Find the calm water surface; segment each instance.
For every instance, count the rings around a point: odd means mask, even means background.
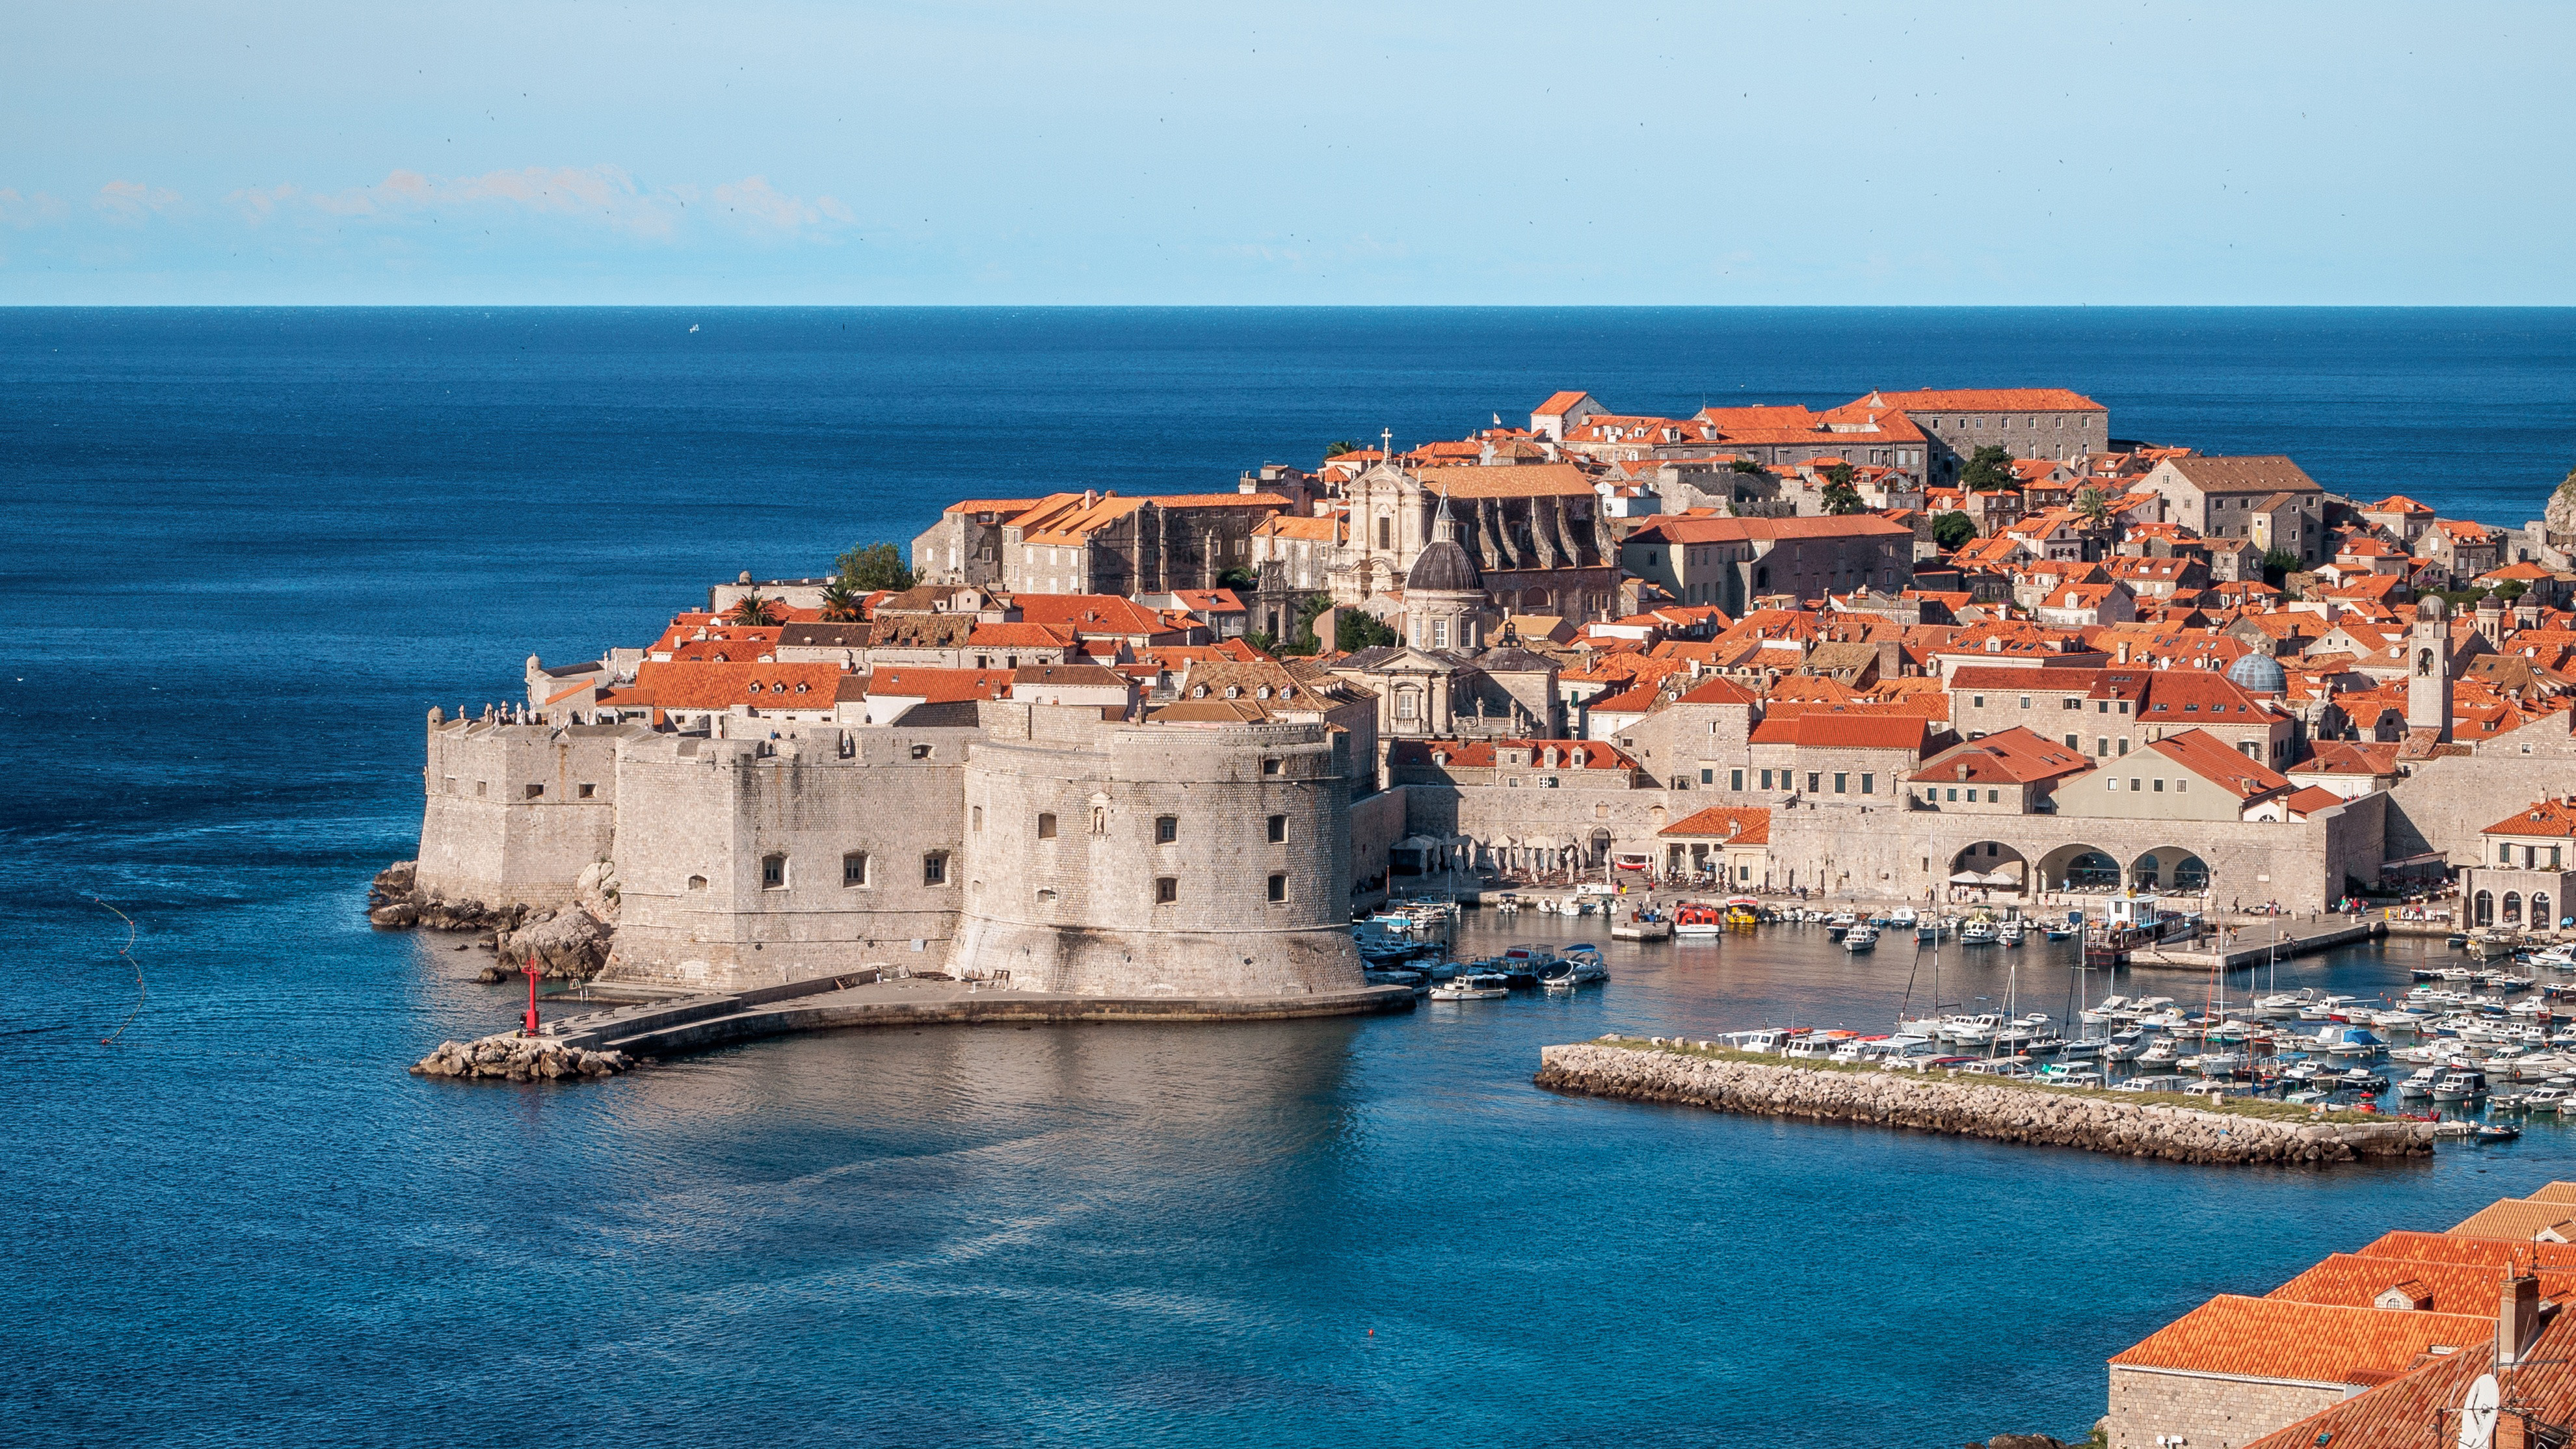
[[[1705,400],[1837,402],[1871,386],[2067,383],[2108,402],[2121,434],[2296,455],[2327,485],[2511,523],[2535,512],[2576,413],[2576,324],[2566,312],[1961,312],[0,312],[0,716],[16,765],[0,802],[0,891],[15,924],[0,1039],[2,1421],[16,1443],[364,1443],[588,1437],[635,1443],[1951,1444],[2014,1427],[2070,1434],[2101,1412],[2104,1358],[2213,1290],[2262,1291],[2324,1253],[2576,1173],[2571,1138],[2544,1121],[2518,1144],[2392,1171],[2222,1172],[1551,1097],[1529,1086],[1538,1046],[1615,1029],[1700,1034],[1775,1019],[1881,1025],[1907,989],[1903,954],[1853,960],[1812,932],[1616,952],[1608,989],[1357,1022],[842,1035],[763,1045],[572,1089],[433,1086],[396,1069],[439,1039],[504,1025],[511,999],[446,939],[369,932],[359,913],[367,873],[412,849],[423,711],[507,696],[528,652],[556,661],[632,641],[736,569],[809,573],[851,541],[910,538],[947,498],[1070,487],[1207,488],[1266,458],[1309,464],[1328,437],[1452,435],[1571,385],[1632,409],[1686,410]],[[2407,946],[2285,968],[2282,984],[2402,990]],[[136,1002],[120,924],[92,895],[136,916],[149,999],[119,1047],[98,1046]],[[2025,1003],[2059,1010],[2065,976],[2026,950]],[[1942,994],[2001,996],[2004,953],[1990,951]],[[1515,940],[1575,926],[1524,917]]]

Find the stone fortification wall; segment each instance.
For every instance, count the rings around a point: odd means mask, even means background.
[[[2062,877],[2050,874],[2076,852],[2096,849],[2129,871],[2150,853],[2167,863],[2194,854],[2207,864],[2218,900],[2279,901],[2291,909],[2315,910],[2342,893],[2347,869],[2367,882],[2377,876],[2381,802],[2364,799],[2296,823],[2221,821],[2146,821],[2058,815],[1974,815],[1902,810],[1775,809],[1771,825],[1772,884],[1871,898],[1916,897],[1946,881],[1961,852],[1993,841],[2001,851],[1975,861],[1983,869],[2018,855],[2031,875],[2054,887]]]
[[[1461,833],[1489,846],[1507,837],[1522,842],[1544,837],[1592,850],[1598,832],[1607,832],[1612,851],[1654,851],[1657,833],[1674,818],[1663,790],[1553,789],[1506,785],[1411,785],[1407,789],[1409,831],[1439,837]]]
[[[2153,1449],[2168,1442],[2192,1445],[2242,1446],[2358,1394],[2360,1386],[2291,1383],[2114,1366],[2109,1371],[2108,1449]]]
[[[1094,710],[998,705],[986,709],[987,737],[975,746],[964,771],[966,898],[953,960],[960,973],[1008,976],[1013,988],[1122,996],[1272,996],[1358,989],[1364,982],[1348,930],[1350,864],[1348,788],[1324,726],[1311,724],[1207,727],[1111,725]]]
[[[844,729],[817,725],[748,740],[653,734],[629,741],[618,760],[619,817],[614,848],[621,889],[620,917],[607,978],[731,989],[856,969],[867,962],[902,961],[926,969],[945,963],[959,904],[960,777],[973,729]]]
[[[504,724],[465,719],[448,721],[435,709],[427,717],[424,808],[416,884],[451,901],[476,900],[489,905],[558,905],[570,901],[583,869],[610,856],[616,820],[616,749],[621,738],[649,732],[639,725],[568,725]]]
[[[1350,808],[1351,859],[1346,887],[1355,887],[1360,881],[1383,880],[1388,874],[1393,846],[1409,834],[1407,797],[1411,786],[1397,786],[1354,802]]]
[[[1753,1062],[1713,1055],[1652,1037],[1544,1047],[1537,1084],[1555,1090],[1641,1101],[1685,1103],[1725,1111],[1911,1128],[1991,1139],[2198,1164],[2318,1164],[2430,1154],[2432,1124],[2400,1122],[2301,1122],[2138,1102],[1986,1080]]]
[[[2387,792],[2386,856],[2397,860],[2434,851],[2446,853],[2455,865],[2476,862],[2479,832],[2539,798],[2576,794],[2576,760],[2550,751],[2527,757],[2504,752],[2437,759],[2419,763],[2414,773]]]

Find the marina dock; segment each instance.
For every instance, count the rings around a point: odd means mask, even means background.
[[[2128,967],[2170,967],[2202,970],[2256,966],[2377,939],[2388,934],[2386,922],[2368,921],[2351,925],[2316,925],[2304,931],[2285,929],[2276,940],[2265,927],[2239,927],[2236,941],[2222,951],[2184,947],[2145,946],[2128,953]]]

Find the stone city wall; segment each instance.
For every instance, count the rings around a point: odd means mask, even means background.
[[[2115,1366],[2109,1372],[2108,1449],[2150,1449],[2169,1441],[2158,1436],[2182,1436],[2176,1442],[2213,1449],[2234,1449],[2329,1407],[2360,1391],[2358,1386],[2328,1386],[2164,1372]]]
[[[763,740],[651,735],[629,742],[619,761],[620,812],[615,846],[622,907],[607,979],[727,989],[822,975],[896,958],[926,969],[945,964],[958,910],[960,841],[959,778],[975,730],[808,727]]]
[[[450,900],[540,906],[569,902],[582,869],[609,856],[616,823],[616,744],[642,726],[501,724],[467,719],[447,721],[434,709],[428,716],[421,844],[417,866],[418,888]]]

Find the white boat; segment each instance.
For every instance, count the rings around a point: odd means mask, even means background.
[[[2557,1113],[2563,1110],[2563,1105],[2576,1095],[2564,1087],[2546,1085],[2533,1089],[2522,1101],[2527,1110],[2540,1112]]]
[[[2432,1085],[2431,1096],[2437,1102],[2453,1102],[2468,1101],[2487,1094],[2488,1086],[2483,1072],[2473,1069],[2455,1069],[2444,1074]]]
[[[1959,945],[1993,945],[1999,940],[1999,933],[1995,923],[1990,919],[1979,917],[1968,920],[1960,926],[1957,934]]]
[[[2009,947],[2019,946],[2024,942],[2027,932],[2027,925],[2021,918],[2013,917],[2003,921],[1997,927],[2000,944]]]
[[[1918,919],[1917,914],[1910,905],[1901,906],[1887,916],[1886,924],[1891,927],[1901,929],[1911,928],[1916,925]]]
[[[2176,1063],[2180,1055],[2179,1050],[2172,1041],[2160,1039],[2148,1045],[2135,1057],[2139,1065],[2148,1067],[2161,1066]]]
[[[1864,924],[1854,926],[1844,933],[1842,944],[1848,952],[1857,953],[1872,950],[1878,941],[1878,931],[1874,928]]]
[[[2312,988],[2304,988],[2298,991],[2258,997],[2255,1007],[2259,1014],[2270,1016],[2304,1015],[2303,1009],[2318,1003],[2318,993]]]
[[[1506,978],[1492,974],[1459,974],[1450,981],[1434,987],[1428,994],[1430,999],[1438,1001],[1502,1000],[1510,994]]]

